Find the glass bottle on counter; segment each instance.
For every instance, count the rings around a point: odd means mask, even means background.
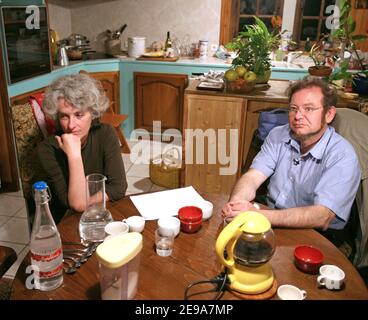
[[[43,181],[38,181],[33,185],[36,208],[35,218],[32,230],[30,244],[31,262],[34,272],[34,288],[43,291],[48,291],[58,288],[63,282],[63,259],[61,239],[49,207],[49,201],[50,197],[48,191],[48,185]]]
[[[172,41],[170,37],[170,33],[168,30],[167,35],[167,37],[165,43],[165,48],[164,46],[165,51],[168,51],[168,49],[172,48]]]
[[[304,52],[308,52],[310,51],[312,46],[311,43],[310,39],[311,38],[307,37],[304,48]]]

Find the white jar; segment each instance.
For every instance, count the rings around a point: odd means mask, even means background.
[[[144,54],[145,50],[145,37],[141,37],[137,36],[135,37],[129,37],[128,40],[128,56],[136,58]]]
[[[200,58],[204,58],[207,57],[208,51],[208,40],[200,40],[199,43],[199,48]]]

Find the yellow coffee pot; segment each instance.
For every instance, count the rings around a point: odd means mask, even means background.
[[[233,219],[221,232],[216,242],[216,251],[221,263],[227,268],[229,283],[228,288],[241,293],[250,294],[258,294],[266,291],[272,287],[274,278],[271,266],[268,262],[271,258],[275,250],[275,241],[273,232],[269,220],[263,215],[257,212],[249,211],[240,214]]]

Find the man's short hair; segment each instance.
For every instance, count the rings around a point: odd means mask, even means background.
[[[336,106],[337,102],[337,98],[336,89],[332,86],[331,86],[324,80],[320,78],[312,76],[306,76],[306,77],[291,84],[287,90],[289,104],[294,94],[301,90],[309,88],[316,87],[320,88],[323,96],[323,100],[322,102],[324,110],[327,111],[331,106]]]

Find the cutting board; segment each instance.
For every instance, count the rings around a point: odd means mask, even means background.
[[[136,59],[136,60],[140,60],[153,61],[163,61],[174,62],[178,60],[180,58],[178,57],[149,57],[141,56],[137,58]]]

